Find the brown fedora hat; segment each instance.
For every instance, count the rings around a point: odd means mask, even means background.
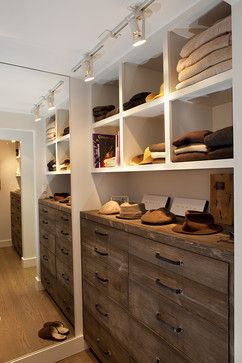
[[[129,220],[135,219],[139,219],[145,211],[145,207],[144,203],[137,203],[133,204],[128,203],[124,203],[120,205],[120,214],[116,216],[116,218],[123,219],[131,219]]]
[[[163,225],[172,223],[175,221],[176,217],[174,214],[167,209],[165,208],[160,208],[156,210],[150,210],[145,213],[141,218],[141,222],[145,224],[156,225]]]
[[[188,210],[185,215],[185,220],[183,224],[184,225],[177,225],[171,229],[174,231],[180,233],[196,235],[207,235],[217,233],[222,231],[222,227],[221,226],[214,223],[214,218],[212,214],[208,213]]]

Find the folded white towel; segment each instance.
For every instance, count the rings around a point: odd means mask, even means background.
[[[151,157],[154,159],[165,158],[166,154],[165,152],[151,152]]]
[[[204,144],[192,144],[187,146],[176,148],[174,151],[175,154],[177,155],[185,153],[196,152],[204,152],[204,153],[208,152],[207,146]]]

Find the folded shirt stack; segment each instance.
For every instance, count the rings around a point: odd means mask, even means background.
[[[208,159],[208,149],[204,141],[206,136],[211,134],[211,131],[207,130],[202,130],[196,131],[189,132],[180,137],[173,141],[173,146],[175,146],[174,152],[172,158],[172,162],[194,161],[199,160],[204,160]]]
[[[56,137],[56,131],[55,122],[50,123],[47,127],[46,132],[46,141],[48,142],[53,141]]]
[[[218,159],[233,158],[233,127],[231,126],[216,131],[206,136],[205,135],[204,142],[205,144],[209,150],[208,155],[209,159]]]
[[[106,105],[104,106],[97,106],[93,108],[93,114],[94,120],[95,122],[99,121],[108,117],[110,117],[110,114],[108,114],[112,111],[118,113],[118,109],[113,105]]]
[[[56,171],[56,161],[57,160],[53,159],[49,161],[47,165],[48,171]]]
[[[180,53],[181,58],[178,62],[177,66],[178,78],[179,82],[176,87],[176,89],[180,89],[198,82],[228,70],[232,68],[232,36],[231,15],[225,18],[215,23],[215,24],[199,34],[196,35],[184,45]]]
[[[146,103],[146,97],[152,93],[150,92],[143,92],[136,94],[133,96],[131,98],[128,102],[124,103],[123,106],[124,111],[128,110],[129,109],[137,106],[141,104]]]
[[[70,159],[66,158],[68,159],[61,160],[63,161],[60,163],[60,169],[61,171],[70,170]]]

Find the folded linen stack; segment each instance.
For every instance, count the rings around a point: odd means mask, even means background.
[[[180,137],[173,141],[173,146],[175,146],[172,162],[194,161],[199,160],[204,160],[208,159],[208,149],[204,142],[205,136],[210,135],[212,131],[204,130],[199,131],[195,131],[189,132]]]
[[[205,144],[209,150],[208,155],[209,159],[218,159],[233,158],[233,127],[231,126],[216,131],[209,135],[205,136],[204,141]]]
[[[131,97],[131,99],[129,101],[124,103],[123,106],[124,111],[128,110],[129,109],[137,106],[141,104],[146,103],[146,97],[152,93],[150,92],[140,92],[142,93],[138,93]]]
[[[232,37],[231,16],[229,16],[219,21],[201,33],[196,35],[184,45],[180,53],[181,59],[179,60],[177,65],[178,79],[180,83],[177,84],[176,89],[180,89],[198,82],[228,70],[232,68]]]
[[[46,131],[46,141],[49,142],[53,141],[56,137],[56,130],[55,123],[54,121],[49,124],[48,125]]]
[[[111,113],[112,111],[112,115],[113,115],[119,112],[118,108],[114,108],[116,107],[113,105],[106,105],[104,106],[97,106],[93,108],[93,114],[95,123],[96,122],[111,116],[110,112]]]

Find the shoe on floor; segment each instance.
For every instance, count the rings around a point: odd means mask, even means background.
[[[64,326],[64,324],[62,322],[58,321],[55,321],[51,322],[47,322],[42,326],[47,327],[51,326],[56,328],[58,332],[59,333],[63,335],[68,335],[70,332],[68,328]]]
[[[43,328],[39,330],[38,335],[41,339],[50,340],[59,341],[63,341],[67,339],[66,335],[64,335],[60,334],[56,328],[52,326],[46,326],[48,327],[43,327]]]

